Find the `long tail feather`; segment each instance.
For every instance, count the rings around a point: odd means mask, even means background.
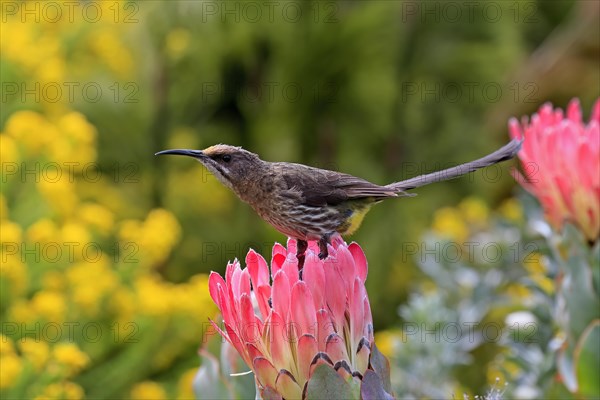
[[[516,155],[520,148],[523,140],[514,139],[506,145],[492,153],[489,154],[482,158],[440,171],[422,175],[402,181],[392,183],[386,186],[397,192],[408,190],[427,185],[431,183],[449,180],[477,170],[512,158]]]

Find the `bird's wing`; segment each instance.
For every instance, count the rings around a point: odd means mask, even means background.
[[[335,205],[339,204],[347,200],[371,197],[378,199],[399,196],[393,189],[377,185],[358,177],[333,171],[320,169],[306,166],[299,164],[281,164],[277,166],[280,170],[282,176],[289,189],[298,192],[302,197],[306,205],[314,206]]]

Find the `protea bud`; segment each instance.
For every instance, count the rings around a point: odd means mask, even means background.
[[[589,124],[583,124],[581,108],[578,100],[573,98],[567,109],[566,118],[561,109],[554,109],[550,103],[544,104],[529,122],[525,121],[521,124],[514,118],[509,121],[510,134],[514,138],[525,137],[522,148],[518,154],[521,161],[526,179],[518,179],[524,187],[539,200],[543,207],[547,218],[556,229],[561,229],[565,221],[575,224],[584,234],[590,242],[596,241],[600,232],[600,99],[595,102]]]

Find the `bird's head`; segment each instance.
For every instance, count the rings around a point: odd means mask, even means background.
[[[235,191],[240,188],[240,184],[247,181],[253,177],[257,176],[258,170],[264,163],[257,155],[239,147],[222,144],[218,144],[202,150],[176,149],[160,151],[154,155],[180,155],[192,157],[196,159],[206,167],[222,183]]]

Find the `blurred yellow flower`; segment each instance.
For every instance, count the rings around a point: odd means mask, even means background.
[[[100,204],[90,203],[83,203],[78,210],[78,216],[82,221],[98,230],[104,235],[108,235],[111,231],[114,225],[114,215],[110,210]]]
[[[63,400],[61,399],[78,400],[83,399],[85,394],[81,386],[75,383],[68,381],[57,383],[53,383],[49,385],[45,388],[43,393],[35,398],[35,400]]]
[[[519,373],[521,371],[521,367],[513,361],[503,360],[502,364],[495,363],[487,369],[487,376],[488,382],[492,385],[496,384],[497,387],[502,387],[503,385],[510,384]]]
[[[87,366],[90,360],[87,354],[83,352],[73,343],[58,343],[53,349],[53,356],[56,361],[67,367],[69,377],[74,375]]]
[[[469,234],[469,230],[460,213],[455,208],[445,207],[436,211],[434,214],[432,226],[434,232],[439,235],[455,241],[461,243],[465,241]]]
[[[502,216],[511,221],[516,222],[521,222],[523,218],[523,210],[521,205],[519,201],[515,198],[511,198],[506,200],[500,205],[499,210]]]
[[[0,356],[5,355],[11,354],[15,354],[15,349],[13,341],[11,338],[1,333],[0,334]]]
[[[67,399],[74,400],[78,400],[83,399],[85,394],[82,387],[77,384],[73,382],[64,382],[64,388],[65,396]]]
[[[32,35],[33,31],[30,26],[22,23],[18,17],[8,18],[3,12],[3,18],[7,18],[3,22],[3,28],[4,34],[0,36],[0,43],[2,47],[2,55],[5,59],[18,64],[23,67],[29,67],[31,63],[27,58],[33,53],[28,51],[23,51],[23,49],[30,49],[33,41]]]
[[[19,346],[22,353],[25,359],[29,361],[38,372],[42,370],[46,364],[49,358],[50,353],[50,349],[47,343],[36,338],[30,338],[24,338],[19,342]]]
[[[68,381],[63,383],[63,390],[65,394],[65,398],[72,400],[79,400],[84,398],[85,396],[83,388],[77,384],[76,383]]]
[[[37,185],[38,189],[54,210],[62,216],[68,216],[72,214],[76,208],[78,202],[78,198],[75,192],[74,182],[69,181],[69,177],[64,174],[61,178],[57,180],[40,179]]]
[[[208,275],[204,274],[196,274],[189,279],[188,282],[170,286],[170,298],[173,310],[171,311],[180,313],[193,322],[192,326],[201,327],[206,321],[206,316],[215,314],[217,309],[211,299],[207,290],[208,284]],[[193,336],[197,335],[194,329],[190,329],[182,333],[184,335],[190,335],[189,339],[193,340]]]
[[[33,243],[44,243],[56,240],[58,236],[58,228],[55,223],[51,220],[47,218],[41,218],[35,222],[28,228],[26,232],[26,236],[29,241]]]
[[[135,305],[135,299],[133,294],[129,288],[121,286],[117,288],[109,298],[109,307],[110,311],[118,316],[119,322],[130,322],[133,317],[136,310]],[[123,324],[119,324],[120,327]]]
[[[35,397],[34,400],[55,400],[62,399],[63,395],[62,385],[58,383],[52,383],[45,387],[42,394]]]
[[[11,221],[5,219],[0,221],[0,236],[3,243],[13,243],[20,244],[22,241],[22,228],[17,224]]]
[[[505,374],[497,363],[493,363],[492,365],[488,367],[486,372],[488,384],[492,385],[496,384],[497,385],[503,386],[507,384],[507,382],[511,382],[511,380],[506,378]]]
[[[0,220],[7,219],[9,218],[8,205],[7,207],[6,199],[2,193],[0,193]]]
[[[61,292],[46,290],[41,290],[35,294],[31,301],[31,306],[33,310],[48,321],[57,322],[63,322],[65,317],[67,306],[65,297]]]
[[[91,164],[88,164],[95,159],[95,151],[89,151],[87,146],[79,146],[64,134],[61,134],[61,136],[52,141],[44,150],[47,157],[59,165],[61,172],[70,179],[74,180],[74,173],[79,173],[84,168]]]
[[[69,112],[59,118],[56,124],[56,129],[60,130],[60,136],[49,144],[48,152],[51,159],[63,165],[66,173],[73,172],[88,172],[96,166],[93,163],[96,159],[95,139],[97,134],[95,127],[88,122],[83,114],[76,112]],[[96,179],[95,171],[92,179]]]
[[[43,275],[42,280],[42,285],[45,289],[53,291],[60,291],[64,290],[65,286],[65,278],[64,273],[57,271],[48,271]]]
[[[0,358],[0,389],[5,389],[10,387],[17,383],[19,375],[20,375],[23,368],[22,361],[17,355],[13,354],[8,354],[6,355],[1,355]]]
[[[59,118],[58,123],[59,129],[76,143],[94,144],[97,133],[96,129],[93,125],[89,123],[84,115],[78,112],[71,112]]]
[[[18,161],[19,156],[17,147],[18,143],[29,156],[38,156],[42,154],[46,155],[52,162],[44,163],[39,161],[34,167],[40,171],[41,179],[44,179],[44,171],[52,169],[51,180],[54,181],[56,176],[60,175],[68,180],[73,178],[70,173],[88,168],[96,158],[95,142],[96,130],[94,126],[89,123],[83,115],[77,112],[70,112],[60,117],[55,124],[40,114],[30,111],[20,111],[11,115],[6,125],[5,134],[2,134],[2,157],[14,162]]]
[[[66,69],[65,60],[57,55],[55,55],[47,58],[41,67],[37,69],[35,74],[36,78],[36,82],[40,82],[41,85],[44,85],[48,83],[57,84],[55,83],[64,81]],[[51,99],[54,100],[54,93]],[[44,95],[40,98],[44,99]]]
[[[9,337],[2,333],[0,333],[0,357],[5,356],[12,355],[10,354],[15,355],[15,346],[13,340]]]
[[[123,241],[132,240],[136,239],[141,233],[142,225],[141,221],[136,220],[128,219],[122,221],[120,225],[119,236]]]
[[[140,313],[147,315],[161,316],[169,313],[171,304],[171,294],[169,289],[169,285],[163,282],[156,275],[143,275],[136,280],[135,287],[137,297],[137,301]]]
[[[8,311],[9,318],[6,319],[19,323],[31,323],[37,320],[38,316],[36,312],[30,307],[29,303],[24,300],[18,300],[13,302],[11,306]]]
[[[72,246],[74,250],[69,255],[69,262],[79,261],[84,258],[95,258],[99,248],[97,244],[92,242],[91,236],[83,224],[74,220],[70,220],[64,224],[60,230],[59,240],[66,245]],[[90,248],[94,246],[94,250]]]
[[[0,265],[0,279],[8,284],[5,287],[12,297],[17,297],[21,295],[26,291],[28,284],[28,271],[26,265],[21,261],[20,245],[10,244],[5,243],[3,247],[2,254],[3,259]]]
[[[554,293],[556,289],[556,285],[554,280],[542,274],[539,274],[531,276],[531,280],[541,289],[546,293],[548,294],[552,294]]]
[[[403,342],[404,334],[401,330],[393,329],[388,330],[380,331],[375,334],[375,340],[377,347],[385,356],[389,358],[394,357],[401,344]]]
[[[526,270],[531,274],[543,274],[547,272],[546,260],[544,256],[538,252],[532,252],[523,260],[523,264]]]
[[[177,399],[180,400],[194,399],[195,395],[193,389],[193,382],[196,375],[198,371],[198,368],[192,368],[187,371],[183,374],[181,376],[178,382],[178,392]]]
[[[145,381],[136,385],[135,385],[131,391],[130,396],[132,400],[162,400],[167,398],[167,394],[163,387],[155,382],[149,381]]]
[[[139,247],[141,256],[149,263],[142,263],[142,265],[153,267],[165,260],[179,240],[181,232],[180,226],[177,220],[172,213],[163,209],[153,209],[148,215],[145,221],[141,222],[134,220],[127,220],[122,222],[119,232],[121,242],[133,244]]]
[[[109,179],[102,179],[96,182],[94,177],[78,182],[77,187],[78,193],[81,198],[95,198],[97,203],[107,208],[116,215],[122,216],[130,214],[138,209],[135,205],[126,201],[122,192],[116,187],[111,185]]]
[[[509,285],[506,289],[506,293],[511,297],[522,300],[527,298],[531,296],[531,291],[527,287],[523,285],[518,283],[516,283]]]
[[[180,238],[181,230],[179,223],[172,213],[163,209],[153,209],[148,215],[144,225],[143,237],[142,242],[145,246],[147,250],[153,253],[152,260],[162,261],[170,252]]]
[[[181,29],[175,29],[170,32],[169,33],[166,38],[166,51],[169,57],[176,59],[180,57],[186,50],[189,46],[191,36],[188,30],[179,28]]]
[[[4,133],[9,135],[16,139],[16,140],[29,155],[36,155],[40,153],[44,146],[59,135],[56,131],[41,114],[33,111],[19,111],[12,114],[6,123]]]
[[[7,172],[11,171],[11,173],[16,174],[16,171],[19,167],[20,155],[17,144],[14,138],[6,134],[0,134],[0,158],[4,166],[3,171],[4,179],[8,180]],[[13,167],[15,172],[12,173]]]
[[[523,265],[528,272],[531,280],[541,289],[548,294],[554,293],[555,289],[555,284],[554,280],[548,277],[547,274],[548,269],[546,257],[537,252],[535,252],[528,255],[523,261]]]
[[[485,202],[482,199],[474,197],[469,197],[460,202],[458,207],[467,222],[480,226],[484,226],[486,224],[489,217],[489,209]]]
[[[37,37],[32,41],[30,51],[35,54],[37,59],[34,66],[35,70],[31,71],[33,80],[37,81],[44,76],[43,68],[46,62],[55,58],[63,58],[63,54],[61,54],[61,43],[59,38],[54,34],[43,28],[49,26],[47,24],[40,29]],[[51,71],[46,77],[50,78],[54,75],[57,79],[53,81],[62,81],[64,76],[64,67],[50,66],[55,71]]]
[[[96,316],[100,310],[99,308],[102,304],[102,298],[112,292],[119,284],[119,278],[110,265],[106,256],[102,256],[93,262],[81,262],[73,264],[66,272],[67,279],[72,289],[72,297],[73,301],[86,316]]]

